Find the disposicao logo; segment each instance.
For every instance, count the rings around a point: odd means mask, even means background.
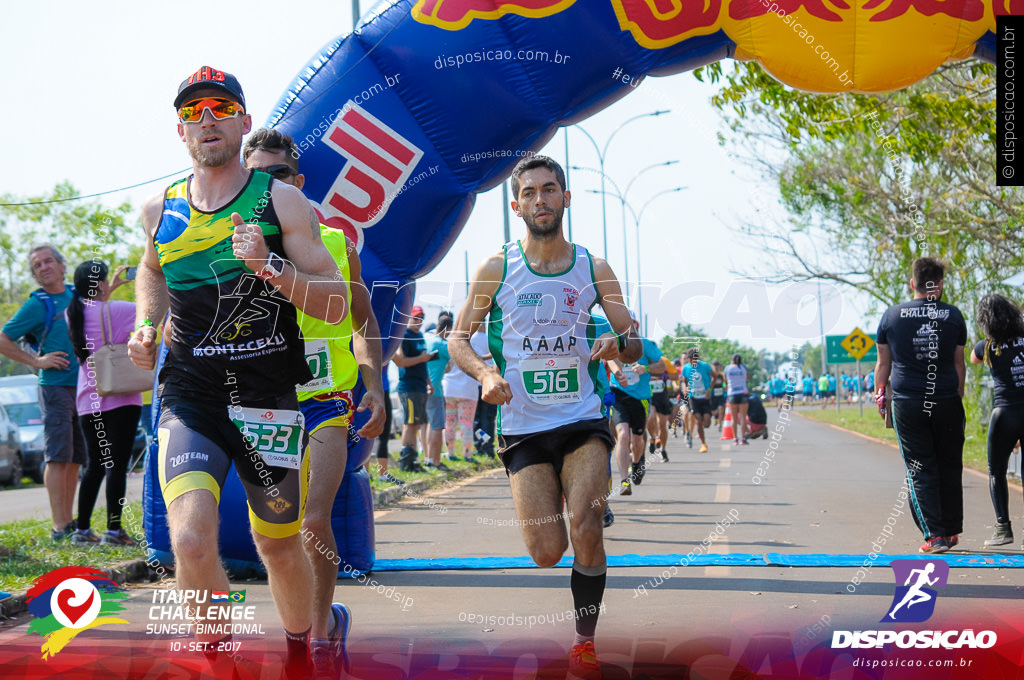
[[[80,632],[106,624],[126,624],[130,622],[112,615],[123,610],[122,600],[128,596],[128,592],[109,579],[102,571],[89,567],[70,566],[54,570],[36,579],[27,594],[27,603],[30,613],[35,617],[27,631],[47,638],[41,647],[43,661],[47,661],[58,653]]]
[[[922,622],[931,617],[934,612],[937,596],[936,588],[946,588],[949,570],[948,563],[942,560],[894,560],[891,564],[897,584],[892,602],[886,614],[880,622]]]
[[[893,598],[881,622],[914,623],[926,621],[933,615],[938,594],[935,588],[946,588],[950,566],[944,560],[924,560],[895,560],[891,563],[897,584]],[[951,649],[968,648],[972,649],[989,648],[996,644],[997,638],[995,631],[985,630],[976,633],[971,629],[961,630],[893,630],[833,631],[831,648],[882,648],[889,644],[894,644],[900,648],[938,648]]]

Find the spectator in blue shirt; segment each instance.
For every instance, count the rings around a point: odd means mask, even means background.
[[[32,274],[40,286],[5,325],[0,332],[0,353],[39,372],[40,405],[44,423],[44,441],[46,466],[44,477],[52,514],[51,539],[60,540],[72,535],[75,527],[72,520],[73,506],[80,468],[86,461],[85,442],[79,426],[76,405],[76,391],[79,366],[73,350],[64,313],[73,296],[72,288],[65,283],[65,261],[59,251],[49,243],[33,247],[28,255]],[[34,353],[24,351],[17,343],[24,338],[39,348]]]

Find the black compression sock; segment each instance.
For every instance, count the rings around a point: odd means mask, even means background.
[[[309,650],[309,637],[311,628],[301,633],[291,633],[285,630],[287,654],[285,666],[287,678],[305,678],[312,674],[312,663]]]
[[[584,567],[580,565],[574,565],[571,574],[571,587],[574,603],[576,632],[579,637],[594,638],[598,617],[603,605],[602,601],[606,582],[606,565],[595,567]]]

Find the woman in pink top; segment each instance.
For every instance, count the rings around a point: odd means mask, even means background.
[[[79,489],[77,529],[71,538],[72,543],[90,545],[98,543],[125,545],[134,545],[134,541],[121,526],[121,510],[125,493],[129,459],[140,416],[142,400],[141,393],[106,396],[99,396],[96,390],[96,378],[90,355],[103,345],[125,343],[134,331],[135,303],[123,301],[107,302],[110,293],[128,280],[121,276],[128,267],[122,267],[117,270],[112,284],[107,282],[108,268],[102,261],[93,260],[82,263],[75,269],[73,298],[66,311],[68,326],[75,353],[80,365],[77,387],[77,412],[89,455],[88,467]],[[99,488],[106,477],[107,531],[101,538],[91,531],[90,522]],[[104,324],[106,328],[106,343],[104,343]]]

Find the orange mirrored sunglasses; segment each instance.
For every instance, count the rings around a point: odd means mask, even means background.
[[[236,117],[245,113],[244,109],[240,103],[229,99],[217,97],[207,97],[188,102],[179,107],[178,114],[180,122],[185,123],[199,122],[202,118],[204,111],[209,110],[215,119],[222,120]]]

